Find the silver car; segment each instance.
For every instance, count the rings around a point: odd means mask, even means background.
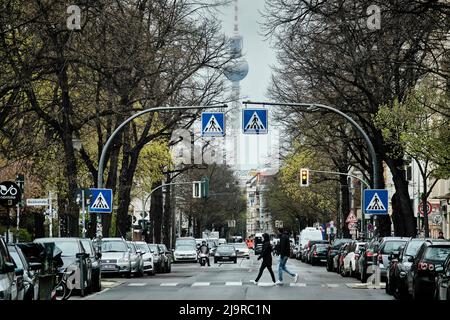
[[[173,258],[175,263],[176,262],[180,262],[184,261],[193,262],[197,262],[198,256],[195,246],[190,245],[186,245],[182,244],[184,245],[179,245],[175,248]]]
[[[101,240],[101,251],[102,255],[101,260],[101,270],[102,274],[124,274],[128,277],[132,276],[131,275],[131,264],[130,251],[128,248],[126,241],[121,238],[105,238]]]
[[[144,264],[142,256],[145,253],[138,249],[137,250],[135,243],[127,240],[127,244],[130,251],[131,271],[133,273],[137,276],[142,277],[144,274]]]
[[[243,258],[250,259],[250,251],[246,243],[244,242],[240,243],[231,243],[230,245],[234,246],[237,251],[238,249],[237,256],[239,258]]]
[[[156,272],[154,264],[154,257],[149,247],[146,242],[140,241],[135,242],[135,244],[138,250],[142,251],[143,253],[142,257],[143,261],[143,266],[144,272],[151,275],[155,275]]]

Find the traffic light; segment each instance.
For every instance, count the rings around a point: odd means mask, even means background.
[[[301,168],[303,169],[300,169],[300,185],[301,187],[305,187],[309,186],[309,170],[305,168]]]

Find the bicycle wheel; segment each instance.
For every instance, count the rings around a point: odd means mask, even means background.
[[[66,282],[61,282],[55,287],[54,291],[56,291],[53,295],[54,299],[57,300],[65,300],[65,297],[67,293],[68,288],[67,287],[65,283]]]

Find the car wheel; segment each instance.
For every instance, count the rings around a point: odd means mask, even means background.
[[[101,277],[100,272],[93,280],[91,286],[92,292],[100,292],[101,290]]]
[[[340,266],[340,270],[341,272],[340,273],[342,277],[346,277],[347,275],[347,271],[346,273],[345,269],[343,265],[341,268]]]
[[[214,263],[217,264],[217,259],[214,259]]]
[[[132,273],[131,270],[130,271],[126,273],[126,278],[131,278]]]
[[[234,264],[238,263],[237,262],[237,258],[234,259]]]

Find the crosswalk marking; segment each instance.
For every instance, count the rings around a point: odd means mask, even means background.
[[[339,284],[322,284],[321,287],[335,288],[339,287]]]
[[[209,286],[210,284],[210,282],[196,282],[192,284],[192,287],[197,286]]]
[[[148,283],[129,283],[128,286],[144,286]]]
[[[226,282],[225,285],[228,286],[242,286],[242,282]]]
[[[306,287],[306,283],[290,283],[290,286],[295,287]]]
[[[177,283],[161,283],[160,286],[176,286],[179,284]]]

